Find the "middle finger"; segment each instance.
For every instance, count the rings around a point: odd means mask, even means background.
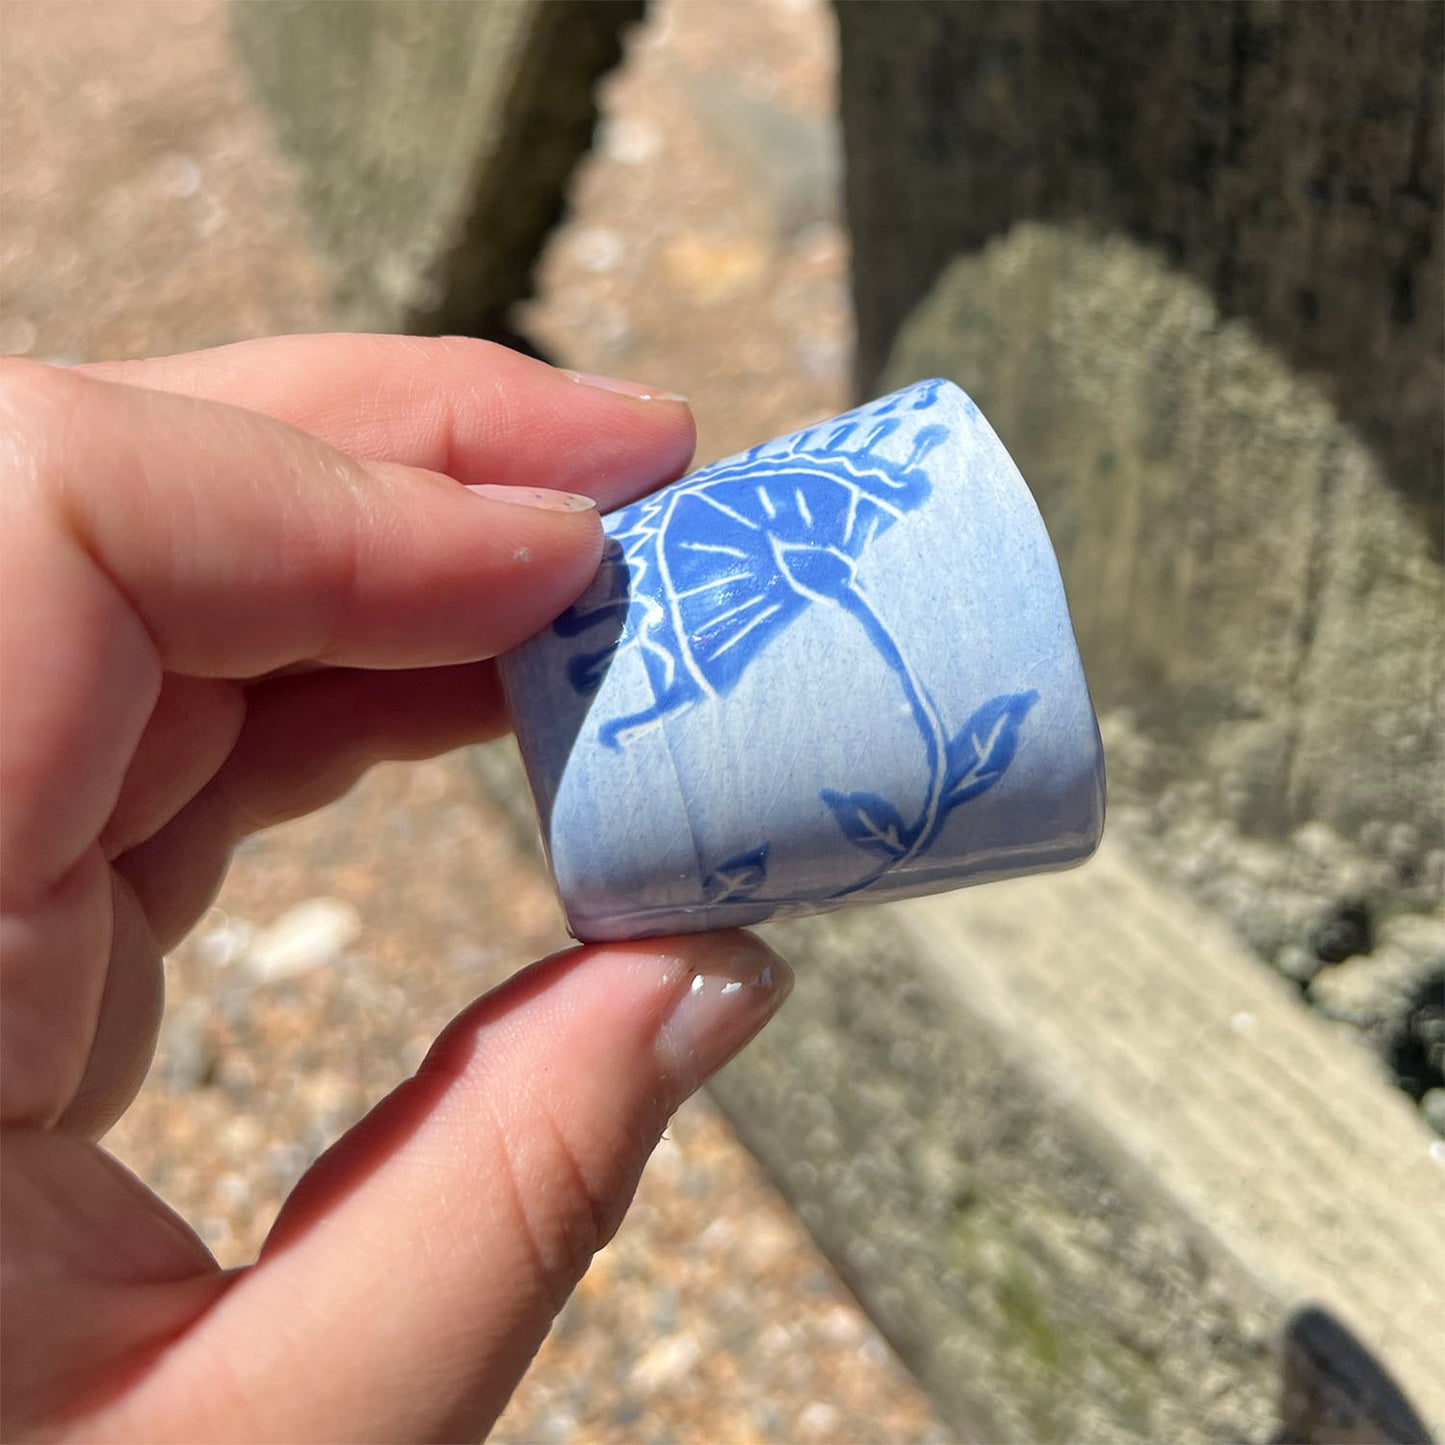
[[[495,666],[488,662],[392,673],[332,668],[263,682],[249,687],[245,727],[228,759],[210,783],[155,836],[117,859],[115,866],[134,889],[163,948],[171,947],[203,912],[220,884],[231,849],[245,835],[312,811],[341,796],[377,761],[421,759],[500,735],[509,725]]]

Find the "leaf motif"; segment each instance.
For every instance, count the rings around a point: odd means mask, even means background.
[[[704,878],[703,885],[705,899],[709,904],[751,898],[767,880],[767,862],[770,844],[764,844],[759,847],[737,855],[721,864]]]
[[[943,803],[944,809],[951,809],[979,795],[997,783],[1012,762],[1016,752],[1021,726],[1039,697],[1036,691],[1030,691],[996,696],[978,708],[949,743],[947,750],[947,771]]]
[[[913,401],[911,410],[923,410],[930,409],[936,404],[939,391],[948,383],[938,377],[919,383],[917,399]]]
[[[825,789],[820,796],[832,811],[846,837],[857,847],[891,858],[899,858],[904,855],[911,840],[908,830],[896,808],[885,799],[875,794],[863,792],[846,794]]]

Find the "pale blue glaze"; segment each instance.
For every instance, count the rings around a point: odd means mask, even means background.
[[[502,660],[502,671],[557,884],[575,935],[595,940],[726,927],[1071,865],[1094,851],[1103,825],[1103,757],[1055,559],[1030,492],[975,404],[949,382],[926,381],[828,422],[711,466],[607,517],[606,559],[590,590],[552,626]]]

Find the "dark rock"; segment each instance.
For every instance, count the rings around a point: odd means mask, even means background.
[[[1387,1059],[1401,1087],[1419,1102],[1431,1090],[1445,1087],[1445,961],[1423,981],[1407,1013],[1394,1030],[1388,1044]]]
[[[1309,947],[1322,964],[1338,964],[1352,957],[1371,953],[1374,945],[1374,931],[1371,911],[1367,902],[1360,900],[1345,900],[1338,903],[1311,931],[1308,939]]]

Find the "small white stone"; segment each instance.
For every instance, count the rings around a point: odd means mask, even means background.
[[[868,1330],[857,1311],[840,1305],[835,1307],[819,1322],[819,1333],[831,1344],[842,1346],[858,1346],[866,1339]]]
[[[216,1181],[215,1194],[219,1202],[226,1208],[237,1209],[249,1202],[251,1195],[251,1187],[246,1177],[236,1172],[227,1172]]]
[[[1326,865],[1336,862],[1345,850],[1344,842],[1335,831],[1323,822],[1314,821],[1303,825],[1293,834],[1293,841],[1300,854],[1314,862]]]
[[[255,929],[247,920],[227,915],[216,908],[214,921],[195,937],[194,947],[197,958],[207,965],[220,969],[227,968],[245,953],[255,935]]]
[[[732,1245],[736,1237],[736,1230],[728,1220],[720,1216],[709,1223],[698,1237],[696,1243],[698,1249],[705,1253],[721,1250]]]
[[[609,119],[602,128],[599,148],[604,155],[623,164],[632,165],[643,165],[653,160],[661,150],[662,136],[656,127],[644,120],[620,116]]]
[[[250,1114],[240,1114],[229,1119],[217,1130],[217,1137],[222,1147],[230,1157],[242,1160],[250,1160],[265,1143],[265,1131],[261,1123]]]
[[[832,1438],[836,1433],[840,1420],[839,1412],[835,1407],[823,1401],[813,1401],[803,1409],[798,1418],[798,1426],[801,1432],[813,1438]]]
[[[679,1333],[662,1338],[653,1344],[635,1364],[630,1374],[630,1385],[646,1395],[677,1384],[688,1374],[701,1357],[702,1351],[699,1343],[691,1334]]]
[[[576,264],[586,271],[595,274],[602,274],[615,270],[622,262],[626,254],[626,244],[620,233],[610,229],[598,227],[579,228],[570,238],[570,249]]]
[[[254,938],[247,952],[246,960],[251,972],[262,981],[270,981],[293,976],[335,961],[361,933],[361,917],[352,905],[340,899],[318,897],[298,904]]]

